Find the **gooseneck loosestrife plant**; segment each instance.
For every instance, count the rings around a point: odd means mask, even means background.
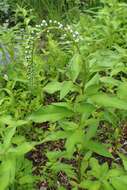
[[[42,18],[38,20],[29,7],[27,8],[18,6],[16,10],[16,22],[13,22],[13,18],[9,20],[9,25],[0,26],[0,63],[5,63],[0,65],[0,190],[72,190],[127,190],[127,80],[127,4],[122,1],[112,0],[102,0],[97,2],[101,6],[95,9],[87,10],[82,7],[79,11],[78,17],[74,14],[77,10],[75,6],[71,13],[69,6],[67,16],[75,19],[69,25],[65,25],[49,16],[46,17],[46,12],[43,13],[47,19],[36,25]],[[83,2],[79,0],[58,0],[57,3],[62,2],[61,12],[64,4],[78,5]],[[40,5],[44,2],[55,3],[55,0],[39,0]],[[37,0],[28,2],[36,4]],[[16,0],[7,1],[4,1],[9,3]],[[56,7],[56,4],[52,4],[52,7]],[[70,19],[67,18],[63,23]],[[16,23],[15,27],[11,27]]]
[[[41,24],[34,26],[36,27],[32,29],[29,34],[28,37],[25,48],[25,61],[27,66],[28,72],[29,83],[31,87],[34,86],[34,74],[35,76],[34,67],[34,60],[33,56],[34,52],[34,43],[36,39],[40,39],[43,34],[44,33],[45,33],[49,34],[51,31],[51,34],[53,29],[54,31],[54,29],[61,33],[62,32],[61,36],[62,40],[66,41],[66,40],[70,39],[71,40],[67,42],[71,43],[70,41],[71,41],[76,45],[81,39],[81,37],[78,31],[74,31],[71,26],[68,25],[64,26],[61,22],[54,20],[55,21],[51,20],[47,21],[46,20],[42,20]]]

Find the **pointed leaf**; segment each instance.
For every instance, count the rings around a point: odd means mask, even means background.
[[[52,94],[60,90],[61,89],[61,85],[62,85],[60,82],[55,81],[48,83],[43,89],[44,91],[50,94]]]
[[[65,81],[64,83],[63,81],[62,87],[60,91],[60,99],[63,99],[71,90],[73,86],[73,83],[70,81]]]
[[[101,144],[98,142],[97,142],[90,140],[89,142],[88,140],[87,147],[85,147],[92,151],[97,153],[98,154],[103,156],[106,157],[112,158],[112,155],[103,144]]]
[[[45,106],[41,108],[37,111],[32,114],[29,118],[29,120],[31,120],[35,122],[40,123],[48,121],[50,121],[54,122],[64,118],[69,117],[73,115],[73,112],[65,107],[53,105],[47,105],[49,106]]]
[[[71,77],[73,81],[74,83],[77,78],[81,70],[82,59],[81,58],[80,54],[76,53],[78,54],[75,54],[71,60],[70,65],[70,71]]]
[[[127,102],[120,99],[114,96],[112,96],[102,93],[103,94],[98,94],[90,97],[91,100],[95,103],[100,106],[109,107],[119,109],[127,110]]]

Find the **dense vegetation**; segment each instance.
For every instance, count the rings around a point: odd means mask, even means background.
[[[16,0],[5,0],[0,2],[0,190],[99,190],[126,190],[127,184],[127,5],[125,1],[109,0],[94,1],[82,0],[30,0],[26,1]]]

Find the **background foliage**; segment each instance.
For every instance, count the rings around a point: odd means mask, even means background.
[[[76,190],[80,189],[89,190],[126,190],[127,182],[127,116],[127,44],[127,23],[126,19],[127,7],[126,2],[114,0],[103,1],[52,1],[48,0],[30,1],[4,1],[0,3],[0,94],[0,185],[0,190],[52,189],[57,190],[71,189]]]

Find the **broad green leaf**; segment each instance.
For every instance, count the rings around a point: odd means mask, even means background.
[[[25,137],[21,135],[17,135],[13,137],[11,142],[13,143],[11,144],[16,144],[17,145],[21,144],[25,141]]]
[[[97,84],[93,84],[95,85],[92,85],[85,89],[84,96],[87,97],[94,95],[96,95],[98,93],[100,86]]]
[[[49,83],[43,88],[44,91],[50,94],[52,94],[60,90],[61,90],[62,84],[60,82],[54,81]]]
[[[13,137],[16,131],[16,127],[8,127],[7,129],[6,127],[5,134],[5,138],[4,136],[5,140],[4,138],[4,144],[3,144],[5,151],[8,147],[9,149],[9,147],[11,144],[12,137]]]
[[[29,120],[31,120],[35,122],[40,123],[48,121],[50,121],[54,122],[67,117],[71,117],[73,114],[73,112],[65,107],[53,105],[47,105],[49,106],[45,106],[41,108],[37,111],[32,114],[29,118]]]
[[[79,103],[74,105],[74,111],[80,114],[82,114],[82,121],[86,121],[86,118],[87,120],[89,116],[96,110],[95,106],[94,106],[91,104],[83,102]]]
[[[84,177],[86,170],[87,169],[89,165],[88,164],[88,160],[84,159],[86,158],[84,157],[81,163],[80,168],[80,174],[82,178]]]
[[[89,165],[91,169],[89,172],[89,174],[90,174],[98,179],[101,178],[101,167],[98,162],[98,160],[92,157],[89,162]]]
[[[107,174],[109,170],[109,167],[107,162],[106,162],[102,164],[101,167],[101,174],[104,179]]]
[[[110,179],[111,183],[115,189],[116,190],[126,190],[127,188],[127,176],[121,176],[119,177],[115,177]]]
[[[54,105],[58,107],[62,107],[66,108],[70,110],[73,110],[73,104],[72,104],[68,102],[59,102],[55,103],[52,103],[52,105]]]
[[[76,131],[71,134],[70,135],[67,139],[65,146],[69,157],[71,157],[75,151],[75,145],[80,144],[82,144],[84,140],[84,132],[82,130],[78,129]]]
[[[4,160],[0,166],[0,172],[1,170],[0,175],[0,190],[4,190],[7,189],[8,186],[13,183],[15,176],[15,159],[11,158],[6,159],[8,160]]]
[[[0,122],[4,124],[11,125],[12,123],[12,117],[10,115],[7,115],[0,117]]]
[[[88,141],[87,145],[86,143],[86,148],[92,151],[97,153],[98,154],[103,156],[106,157],[112,158],[112,155],[107,149],[104,145],[98,142],[90,140],[91,141]]]
[[[101,184],[101,182],[97,181],[89,180],[85,180],[81,182],[79,186],[82,188],[90,190],[100,190]]]
[[[101,77],[100,80],[100,82],[104,83],[108,85],[117,86],[118,86],[122,83],[120,81],[115,79],[111,77]]]
[[[34,182],[34,179],[32,175],[26,175],[22,177],[19,179],[19,184],[21,185],[26,184],[30,184]]]
[[[114,190],[114,189],[110,183],[108,181],[104,180],[103,179],[102,188],[104,190]]]
[[[109,179],[113,177],[118,177],[122,175],[124,175],[124,173],[123,169],[119,168],[114,168],[116,169],[111,169],[109,170],[107,175],[107,179]]]
[[[100,77],[98,73],[96,74],[91,78],[93,79],[91,79],[86,83],[85,88],[85,89],[89,87],[94,85],[98,85],[99,83],[99,79]]]
[[[64,151],[48,151],[46,154],[46,155],[49,160],[49,161],[53,162],[58,160],[57,159],[61,157],[62,155],[63,157],[66,152]]]
[[[51,141],[55,141],[60,139],[64,139],[67,138],[68,134],[66,132],[62,131],[55,131],[57,132],[53,132],[49,135],[42,141],[43,143],[46,142]]]
[[[119,86],[117,91],[117,95],[119,98],[127,101],[127,82],[122,82]]]
[[[95,137],[97,131],[98,125],[99,124],[98,120],[94,119],[89,119],[86,123],[87,126],[88,124],[88,128],[86,133],[85,136],[86,139],[89,140],[93,137]]]
[[[35,144],[33,143],[23,142],[25,143],[23,143],[15,148],[10,148],[8,152],[11,153],[15,154],[13,155],[19,156],[23,155],[33,149]]]
[[[62,87],[60,91],[60,99],[62,99],[70,92],[73,87],[73,83],[70,81],[66,81],[62,83]]]
[[[117,123],[119,118],[117,116],[113,111],[110,111],[110,109],[106,109],[106,107],[102,112],[101,118],[103,118],[101,119],[107,121],[115,126],[116,126]]]
[[[80,114],[85,114],[89,116],[96,108],[91,104],[83,102],[77,104],[76,103],[74,108],[75,112],[82,113]]]
[[[114,96],[107,95],[107,94],[102,93],[100,94],[94,95],[90,97],[90,101],[91,100],[96,104],[100,106],[109,107],[119,109],[127,110],[127,102],[120,99]]]
[[[77,53],[78,54],[74,54],[74,55],[70,62],[70,71],[71,77],[73,82],[75,82],[75,81],[77,78],[81,70],[81,66],[82,62],[81,55]]]
[[[14,120],[10,115],[7,115],[0,117],[0,121],[1,123],[9,125],[11,127],[18,127],[24,125],[25,125],[29,122],[28,121],[22,120]]]
[[[59,124],[62,129],[64,129],[64,131],[72,131],[73,132],[79,127],[77,123],[65,121],[66,122],[62,121],[64,122],[60,122]]]
[[[125,170],[127,171],[127,156],[123,155],[125,154],[119,153],[120,158],[122,159],[123,165]]]

